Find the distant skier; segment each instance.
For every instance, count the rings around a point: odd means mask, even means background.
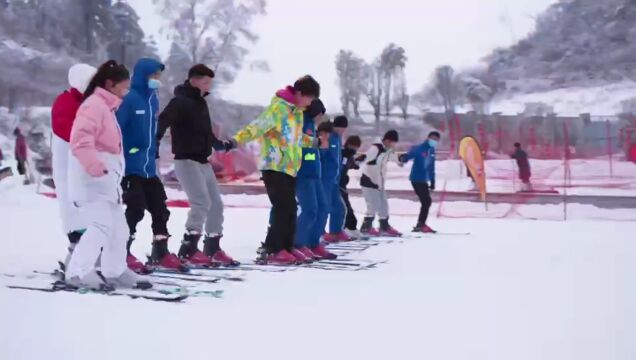
[[[350,241],[351,237],[344,231],[344,224],[346,213],[346,206],[340,192],[340,187],[341,169],[343,160],[342,155],[342,139],[348,127],[348,118],[345,116],[336,116],[333,121],[333,132],[328,136],[328,149],[321,149],[321,161],[323,165],[322,181],[327,203],[327,205],[321,215],[321,220],[325,225],[329,217],[329,227],[327,232],[324,237],[325,242],[331,242]]]
[[[28,173],[28,150],[25,136],[24,136],[19,128],[16,128],[13,133],[16,138],[15,141],[14,153],[17,164],[17,170],[20,175],[25,175],[24,184],[26,185],[30,183]]]
[[[73,250],[86,228],[86,224],[82,219],[82,214],[69,198],[68,179],[68,170],[70,151],[69,141],[76,114],[82,102],[85,91],[91,79],[97,71],[93,66],[81,63],[71,66],[68,72],[68,80],[70,88],[59,95],[53,103],[51,111],[51,127],[53,132],[52,141],[52,173],[55,186],[55,190],[60,211],[63,228],[69,240],[68,254],[65,263],[67,265]]]
[[[357,170],[360,169],[360,163],[366,159],[366,155],[355,156],[361,145],[361,140],[359,136],[354,135],[348,137],[344,145],[342,152],[342,158],[341,173],[339,185],[340,193],[345,204],[346,208],[346,214],[344,228],[348,236],[355,239],[360,237],[360,233],[357,229],[357,224],[358,222],[350,202],[347,186],[348,186],[350,179],[348,173],[351,169]]]
[[[147,267],[132,254],[131,247],[137,233],[137,225],[143,218],[146,210],[150,213],[152,220],[152,228],[153,236],[150,262],[154,265],[173,270],[179,269],[181,264],[177,256],[169,252],[168,247],[169,236],[167,225],[170,213],[166,205],[167,196],[156,166],[156,159],[158,155],[157,130],[158,124],[159,101],[157,91],[161,84],[160,79],[165,66],[158,61],[150,58],[142,58],[136,63],[131,81],[131,89],[124,99],[116,114],[122,133],[126,165],[124,178],[122,182],[123,198],[126,205],[126,217],[130,235],[127,244],[127,265],[136,272],[145,272]]]
[[[435,165],[437,144],[440,139],[440,133],[434,130],[428,134],[427,140],[420,144],[413,147],[405,154],[400,155],[400,160],[403,164],[413,159],[413,164],[410,174],[410,178],[413,188],[419,199],[421,206],[417,223],[412,232],[436,233],[427,223],[428,215],[432,201],[430,191],[435,190],[435,185],[436,181],[435,174]]]
[[[313,101],[320,96],[320,86],[314,78],[308,75],[299,79],[291,86],[277,92],[270,105],[258,118],[238,132],[234,137],[235,141],[242,144],[255,140],[259,140],[262,176],[268,196],[272,205],[271,220],[271,225],[265,240],[263,256],[262,260],[271,263],[286,265],[293,264],[299,261],[289,252],[293,251],[296,228],[297,204],[295,195],[296,177],[302,161],[302,148],[314,146],[314,138],[303,133],[303,112]]]
[[[123,66],[111,60],[100,66],[97,72],[90,82],[84,94],[84,100],[78,111],[71,133],[70,142],[72,155],[69,159],[68,185],[70,198],[82,213],[88,227],[73,252],[66,273],[66,281],[70,286],[98,289],[110,288],[114,286],[148,288],[153,286],[126,267],[126,243],[128,236],[128,229],[123,209],[120,184],[124,171],[122,148],[122,136],[114,113],[129,90],[130,83],[128,70]],[[101,275],[96,272],[95,264],[101,252],[100,268]]]
[[[175,88],[174,97],[159,116],[159,128],[156,136],[159,142],[170,127],[172,143],[172,151],[175,156],[175,173],[180,184],[187,196],[191,206],[185,226],[185,231],[178,256],[193,265],[207,266],[214,265],[235,266],[239,264],[220,247],[220,241],[223,236],[223,204],[217,179],[209,161],[212,151],[229,151],[237,146],[233,141],[221,141],[214,135],[207,101],[204,98],[209,95],[215,72],[204,64],[198,64],[189,69],[187,81]],[[203,252],[199,250],[198,243],[205,229]]]
[[[396,130],[389,130],[384,136],[381,143],[373,144],[366,153],[365,163],[362,169],[362,175],[360,183],[367,207],[366,214],[364,221],[360,230],[362,234],[374,236],[401,236],[402,234],[392,227],[389,223],[389,208],[385,185],[387,173],[387,166],[389,161],[395,162],[401,165],[394,148],[399,140],[399,136]],[[376,216],[379,216],[380,230],[373,228],[373,222]]]
[[[522,149],[521,144],[517,142],[514,145],[515,150],[511,157],[516,160],[518,168],[519,174],[519,178],[522,182],[522,191],[532,191],[532,187],[530,182],[531,174],[531,169],[529,161],[528,154]]]

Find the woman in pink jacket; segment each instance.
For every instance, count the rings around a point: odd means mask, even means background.
[[[129,90],[130,84],[128,69],[112,60],[102,64],[84,92],[84,99],[77,113],[70,136],[71,155],[69,160],[68,187],[69,197],[82,213],[87,224],[87,228],[71,257],[66,274],[67,284],[71,286],[105,290],[111,290],[116,286],[145,288],[152,287],[149,282],[140,280],[139,276],[126,267],[126,242],[128,238],[128,229],[122,205],[120,186],[121,179],[124,173],[124,165],[122,149],[122,136],[114,113]],[[101,252],[101,274],[96,273],[95,264]]]

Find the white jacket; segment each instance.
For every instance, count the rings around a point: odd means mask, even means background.
[[[362,170],[362,174],[367,176],[377,188],[384,189],[386,179],[388,162],[391,161],[400,164],[397,154],[394,149],[387,149],[381,144],[373,144],[366,153],[366,158]],[[363,187],[370,187],[364,184],[364,175],[360,182]]]
[[[88,202],[99,201],[105,201],[113,203],[122,203],[121,196],[122,192],[121,187],[121,182],[124,172],[124,159],[122,154],[113,154],[105,152],[99,152],[98,156],[105,166],[108,173],[99,177],[94,177],[88,174],[75,156],[69,156],[68,177],[68,186],[69,200],[79,206]]]

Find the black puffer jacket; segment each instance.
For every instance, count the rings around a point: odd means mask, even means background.
[[[172,150],[176,160],[184,160],[188,159],[202,163],[206,163],[213,150],[225,150],[227,146],[214,135],[212,128],[211,120],[207,102],[204,97],[208,94],[202,95],[199,89],[192,86],[188,81],[176,87],[174,91],[174,97],[159,116],[159,123],[157,134],[159,142],[169,127],[172,138]]]

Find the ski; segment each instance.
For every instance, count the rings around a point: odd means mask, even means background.
[[[150,300],[178,301],[179,298],[198,297],[204,297],[221,298],[225,290],[215,290],[199,289],[187,286],[180,282],[190,280],[180,278],[155,276],[153,277],[159,279],[176,280],[171,282],[158,280],[152,281],[153,288],[145,290],[135,289],[118,288],[113,291],[98,291],[90,289],[77,289],[69,287],[57,277],[64,274],[57,270],[53,273],[49,272],[36,271],[32,274],[24,276],[9,274],[3,274],[5,277],[17,279],[23,278],[24,280],[31,281],[41,280],[41,276],[51,277],[54,282],[40,286],[10,285],[6,287],[19,289],[32,287],[33,288],[44,289],[48,292],[63,291],[85,293],[100,293],[116,295],[125,295],[134,298],[142,298]],[[221,279],[206,279],[204,275],[196,280],[200,284],[213,283]],[[146,275],[149,279],[154,276]]]
[[[406,238],[406,239],[411,238],[427,238],[437,236],[468,236],[472,234],[469,232],[443,232],[429,233],[411,232]]]
[[[186,289],[179,289],[179,291],[168,291],[125,289],[117,289],[113,291],[104,291],[82,288],[71,288],[60,282],[56,282],[52,284],[40,286],[34,285],[30,286],[26,285],[6,285],[8,289],[37,291],[50,293],[59,292],[68,292],[80,294],[97,294],[109,296],[125,296],[134,299],[141,299],[164,302],[180,302],[190,297]]]
[[[195,281],[209,283],[217,283],[222,280],[236,282],[243,282],[245,279],[242,277],[236,276],[232,276],[220,274],[210,275],[192,270],[186,273],[168,270],[156,270],[147,276],[151,277],[176,279],[188,281]]]

